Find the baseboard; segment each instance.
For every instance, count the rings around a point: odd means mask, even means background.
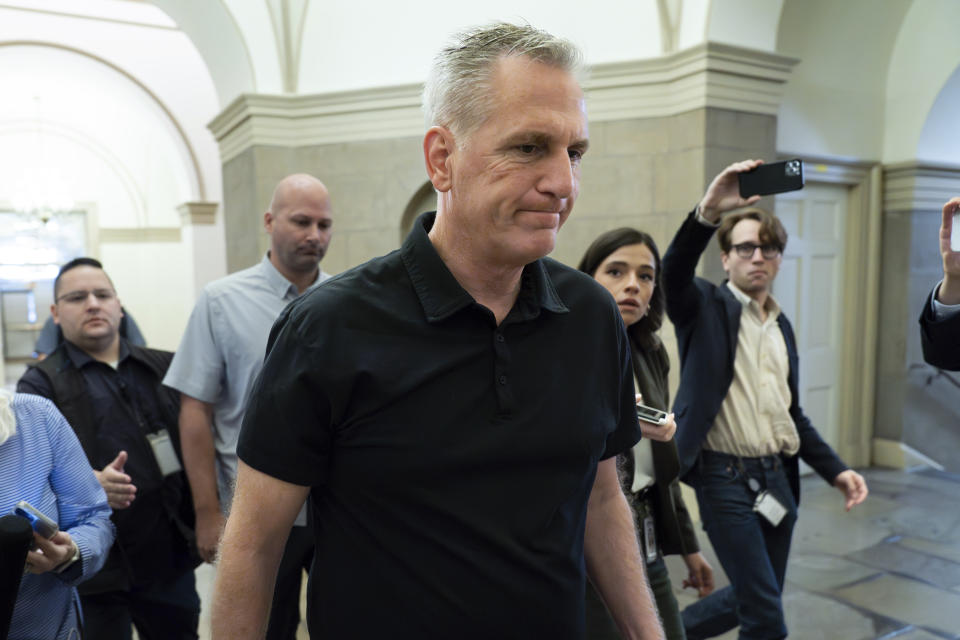
[[[927,467],[942,471],[944,467],[935,460],[900,441],[880,438],[873,438],[872,461],[875,466],[897,469],[909,469],[915,467]]]

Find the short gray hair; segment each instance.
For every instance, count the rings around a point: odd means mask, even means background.
[[[510,56],[523,57],[567,71],[580,81],[585,74],[581,51],[572,42],[527,25],[517,25],[501,22],[465,30],[455,35],[450,43],[436,57],[424,88],[422,103],[427,127],[438,125],[447,127],[457,136],[467,136],[482,124],[491,106],[490,77],[498,60]]]

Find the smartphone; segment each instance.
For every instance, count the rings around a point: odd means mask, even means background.
[[[15,506],[13,512],[14,514],[25,518],[30,521],[33,529],[40,535],[48,539],[52,538],[59,530],[58,524],[25,501],[19,501]]]
[[[655,424],[664,425],[667,421],[668,413],[657,409],[640,404],[636,404],[637,417],[641,420]]]
[[[780,162],[761,165],[749,172],[738,174],[739,186],[739,193],[742,198],[748,198],[755,195],[767,195],[792,191],[802,189],[804,185],[803,170],[803,163],[799,158]]]

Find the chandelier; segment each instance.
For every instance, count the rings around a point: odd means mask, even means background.
[[[76,209],[76,204],[67,189],[68,182],[49,157],[49,135],[41,109],[41,98],[34,95],[34,127],[32,133],[33,140],[28,149],[22,149],[23,160],[19,177],[10,186],[9,199],[13,210],[28,228],[45,227],[61,215],[72,212]]]

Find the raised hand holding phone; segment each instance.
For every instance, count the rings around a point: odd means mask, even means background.
[[[700,215],[710,223],[717,223],[724,212],[756,203],[760,198],[759,194],[744,198],[740,195],[739,182],[739,175],[753,170],[762,165],[762,160],[752,159],[736,162],[728,166],[712,180],[698,206]]]
[[[802,189],[804,185],[803,170],[803,162],[799,159],[794,159],[774,163],[762,164],[749,171],[738,173],[739,193],[742,198],[748,198],[758,195],[769,195]]]

